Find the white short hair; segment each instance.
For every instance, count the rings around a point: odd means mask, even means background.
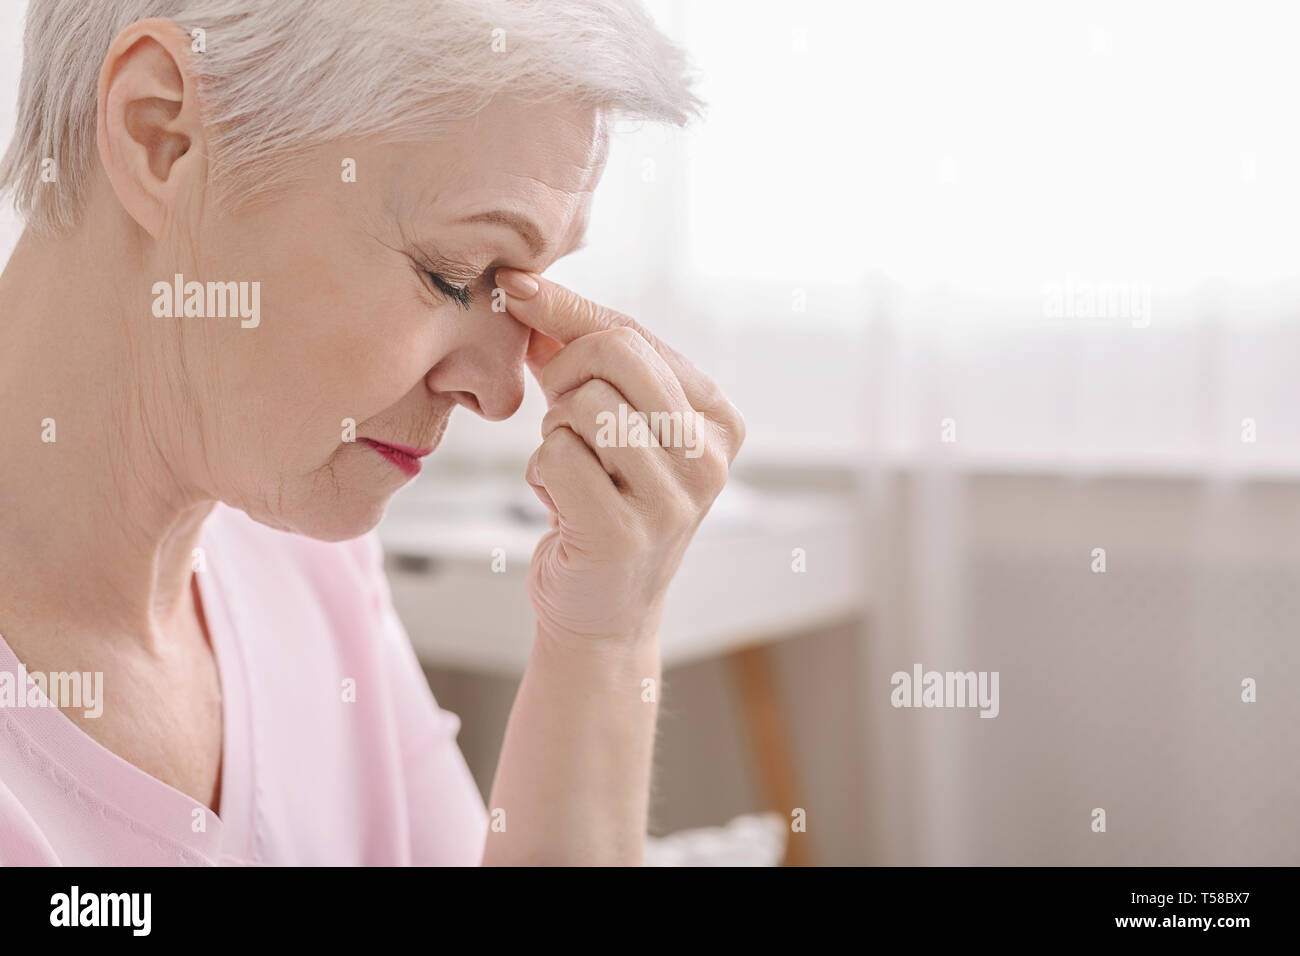
[[[288,178],[301,151],[340,137],[377,134],[392,141],[433,140],[451,124],[479,111],[502,92],[533,103],[557,98],[586,103],[613,116],[683,125],[700,112],[683,53],[659,31],[636,0],[29,0],[15,135],[0,167],[0,188],[11,190],[15,207],[36,231],[48,234],[67,230],[79,221],[96,155],[97,82],[111,40],[134,21],[155,17],[169,18],[191,37],[201,28],[205,50],[193,54],[201,116],[208,130],[212,173],[222,196],[247,199]],[[42,181],[43,160],[54,159],[57,183]]]

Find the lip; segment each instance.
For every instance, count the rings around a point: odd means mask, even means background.
[[[421,458],[426,457],[434,451],[434,447],[431,446],[424,449],[418,449],[398,444],[370,439],[361,439],[374,445],[378,445],[393,449],[405,455],[415,458]]]
[[[367,438],[360,438],[359,441],[367,445],[395,466],[411,477],[419,474],[422,467],[419,459],[432,453],[433,449],[413,449],[406,446],[387,443]]]

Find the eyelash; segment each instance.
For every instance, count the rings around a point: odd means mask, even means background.
[[[472,300],[472,293],[469,286],[461,287],[455,286],[434,271],[425,270],[435,287],[442,294],[456,302],[464,309],[468,310]]]

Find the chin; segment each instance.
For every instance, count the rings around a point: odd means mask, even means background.
[[[357,538],[376,528],[383,515],[382,508],[373,519],[348,523],[335,520],[327,520],[293,529],[296,533],[325,542],[339,542]]]
[[[299,506],[272,513],[264,508],[233,506],[245,511],[253,520],[272,528],[327,542],[347,541],[362,536],[375,528],[383,518],[392,496],[365,495],[355,492],[348,494],[314,496]]]
[[[375,528],[383,518],[390,498],[373,499],[338,502],[338,507],[325,509],[315,508],[303,515],[292,530],[296,533],[318,540],[330,542],[349,540],[362,536]]]

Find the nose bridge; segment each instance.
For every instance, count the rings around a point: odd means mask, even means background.
[[[529,330],[504,311],[493,311],[491,295],[480,297],[469,312],[460,313],[462,321],[449,352],[430,371],[427,378],[430,389],[436,392],[459,392],[471,394],[478,404],[477,412],[489,420],[500,420],[510,417],[522,403],[524,392],[524,367]]]

